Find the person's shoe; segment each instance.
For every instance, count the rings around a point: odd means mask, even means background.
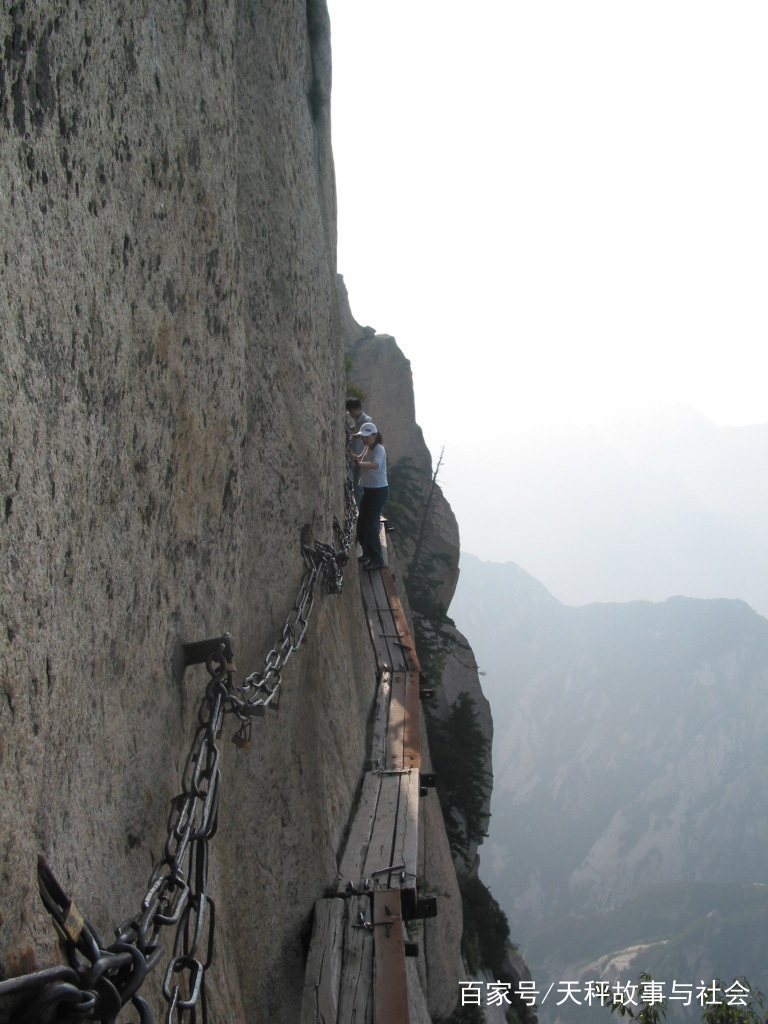
[[[383,560],[379,560],[371,559],[364,563],[364,568],[368,571],[372,571],[381,569],[385,566]]]
[[[358,563],[362,564],[370,560],[370,556],[364,555],[362,555],[357,558]]]

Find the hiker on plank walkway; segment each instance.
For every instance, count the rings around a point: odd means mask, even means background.
[[[366,569],[378,569],[383,567],[382,552],[380,538],[380,516],[388,497],[388,483],[386,467],[386,452],[382,443],[382,436],[371,421],[362,425],[355,437],[362,438],[364,445],[363,451],[358,455],[351,456],[358,462],[360,473],[360,483],[363,489],[357,526],[357,538],[361,545],[362,553],[360,560]]]

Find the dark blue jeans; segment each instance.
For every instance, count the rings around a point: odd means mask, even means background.
[[[380,515],[386,503],[388,496],[388,486],[378,488],[364,488],[362,499],[360,503],[357,527],[357,538],[361,545],[364,556],[378,561],[382,561],[382,554],[380,538]]]

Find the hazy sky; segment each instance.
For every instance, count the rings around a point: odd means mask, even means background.
[[[514,530],[489,530],[484,522],[488,500],[512,508],[524,482],[505,440],[512,435],[533,461],[547,442],[539,428],[556,420],[590,421],[606,411],[661,401],[681,402],[721,424],[768,423],[768,59],[768,4],[763,0],[645,0],[475,0],[330,0],[334,67],[333,118],[339,213],[339,262],[357,321],[394,336],[413,363],[418,418],[434,455],[446,444],[441,483],[457,514],[465,549],[487,558],[516,560],[531,571]],[[547,483],[532,500],[549,516]]]
[[[357,319],[396,337],[413,364],[419,420],[433,450],[447,444],[446,484],[450,484],[452,453],[481,451],[520,423],[567,415],[587,419],[605,409],[667,399],[688,404],[720,423],[768,422],[768,187],[768,60],[768,4],[763,1],[514,0],[330,0],[334,62],[333,124],[339,211],[339,262]]]

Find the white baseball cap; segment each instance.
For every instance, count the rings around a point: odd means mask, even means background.
[[[357,436],[368,437],[374,435],[378,432],[376,425],[371,422],[365,422],[362,426],[360,430],[352,436],[359,437]]]

